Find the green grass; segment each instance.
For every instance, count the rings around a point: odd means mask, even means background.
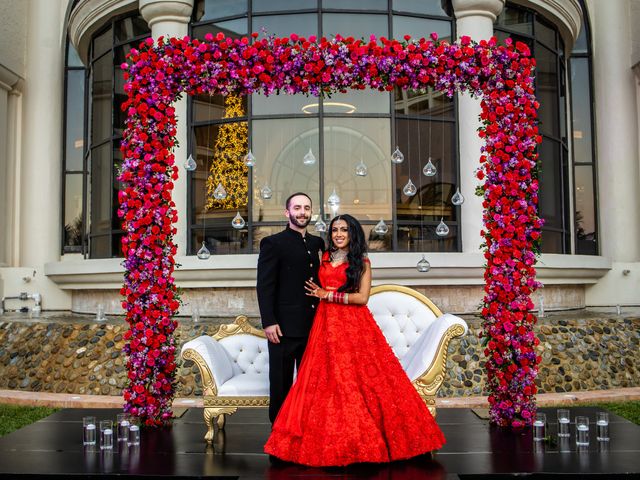
[[[560,405],[543,405],[546,406],[555,406],[559,408],[563,407],[586,406],[603,408],[624,418],[636,424],[640,425],[640,401],[634,401],[610,402],[603,402],[583,403],[583,402]]]
[[[53,408],[21,406],[4,404],[0,404],[0,436],[3,436],[14,431],[48,416],[60,409]]]

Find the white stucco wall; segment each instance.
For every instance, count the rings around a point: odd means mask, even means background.
[[[24,78],[26,46],[28,0],[0,0],[0,65],[10,70],[20,76]]]

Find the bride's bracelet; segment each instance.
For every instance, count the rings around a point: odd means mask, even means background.
[[[325,298],[328,302],[348,304],[348,293],[334,291],[330,291],[325,297]]]

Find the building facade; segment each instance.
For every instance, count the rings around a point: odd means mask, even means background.
[[[121,313],[119,290],[122,280],[120,241],[123,234],[117,214],[119,144],[125,118],[119,107],[125,96],[119,64],[142,39],[164,35],[202,37],[209,32],[242,37],[251,32],[277,36],[298,35],[419,38],[436,31],[440,38],[454,39],[466,34],[475,40],[512,37],[529,45],[538,62],[536,89],[540,104],[540,215],[545,219],[537,274],[545,286],[534,296],[535,305],[556,309],[640,304],[640,160],[639,156],[640,2],[629,0],[596,1],[592,0],[368,0],[364,1],[308,0],[289,1],[235,0],[0,0],[0,283],[0,297],[39,293],[43,309],[94,312],[102,304],[108,313]],[[178,285],[184,289],[182,316],[198,308],[201,314],[215,316],[258,315],[254,289],[259,240],[284,227],[283,200],[294,191],[306,191],[314,201],[314,224],[332,218],[332,193],[341,199],[336,211],[353,214],[362,222],[369,239],[375,283],[400,283],[421,290],[446,312],[475,313],[483,297],[482,203],[474,194],[481,141],[477,136],[479,101],[463,94],[450,99],[437,91],[418,92],[397,90],[387,93],[367,91],[350,92],[321,99],[299,95],[185,97],[177,103],[180,177],[173,192],[178,211]],[[242,160],[250,147],[257,164],[249,169]],[[415,265],[424,255],[432,270],[420,273]],[[397,147],[406,159],[396,166],[390,159]],[[203,261],[196,254],[204,244],[212,255]],[[449,228],[445,236],[435,232],[442,222]],[[453,199],[458,190],[465,200],[461,205]],[[413,184],[417,193],[408,195],[407,184]],[[191,157],[194,167],[183,167]]]

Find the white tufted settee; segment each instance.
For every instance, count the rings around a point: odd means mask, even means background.
[[[233,324],[222,325],[214,337],[202,336],[183,344],[182,357],[186,360],[192,360],[200,369],[202,380],[204,400],[204,418],[208,429],[205,439],[210,444],[214,437],[214,419],[220,430],[224,428],[225,415],[232,414],[240,407],[252,407],[267,406],[269,402],[268,351],[264,332],[251,326],[246,316],[238,316]],[[380,285],[372,288],[368,306],[402,366],[434,416],[436,393],[444,381],[448,346],[451,339],[467,333],[467,324],[460,318],[450,314],[443,314],[428,298],[411,288],[394,285]]]

